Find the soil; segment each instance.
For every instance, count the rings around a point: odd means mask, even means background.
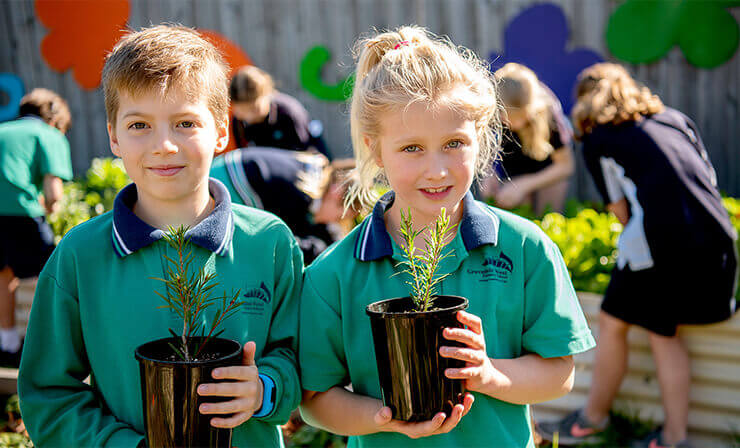
[[[219,352],[215,352],[211,353],[207,352],[206,353],[202,353],[196,358],[191,358],[190,362],[198,362],[209,361],[217,359],[225,355],[224,353]],[[175,353],[172,353],[166,357],[163,361],[174,362],[178,361],[182,361],[182,358]]]

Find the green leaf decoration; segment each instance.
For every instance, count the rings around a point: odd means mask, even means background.
[[[678,45],[691,65],[704,68],[714,68],[729,60],[737,50],[740,39],[740,31],[737,21],[726,8],[740,6],[740,0],[627,0],[610,17],[606,33],[607,44],[612,54],[619,59],[632,63],[648,63],[661,59],[674,45]]]
[[[340,102],[347,100],[351,95],[352,87],[354,79],[354,74],[350,75],[336,84],[332,85],[323,84],[321,73],[323,66],[330,60],[331,56],[330,52],[325,46],[313,46],[304,56],[300,64],[299,73],[300,82],[304,89],[316,97],[322,100]]]

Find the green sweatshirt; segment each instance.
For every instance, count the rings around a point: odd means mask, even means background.
[[[145,342],[169,336],[168,328],[180,329],[182,324],[169,310],[157,308],[165,303],[154,291],[165,292],[163,283],[152,278],[164,276],[162,255],[175,253],[161,237],[162,232],[149,226],[133,214],[132,207],[136,200],[136,189],[132,183],[118,194],[113,211],[77,226],[64,237],[40,275],[28,328],[19,376],[19,392],[24,422],[36,447],[135,447],[143,438],[144,426],[138,364],[134,357],[135,348]],[[241,342],[256,341],[258,372],[274,380],[276,401],[273,410],[264,417],[251,419],[233,430],[232,446],[282,446],[278,425],[284,423],[301,398],[296,356],[298,313],[298,301],[302,279],[302,255],[288,228],[272,214],[231,204],[225,186],[211,179],[210,191],[216,202],[215,211],[189,231],[196,262],[217,273],[218,286],[213,291],[214,296],[240,289],[245,305],[226,322],[224,336]],[[211,322],[214,307],[210,307],[206,320]],[[90,375],[91,385],[82,382]]]

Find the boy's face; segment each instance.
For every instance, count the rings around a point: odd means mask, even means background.
[[[121,91],[115,127],[108,123],[108,128],[111,150],[116,156],[121,157],[128,174],[137,186],[139,200],[146,200],[150,203],[168,203],[179,202],[186,203],[207,193],[209,171],[214,154],[223,151],[228,142],[228,124],[216,122],[204,99],[191,100],[179,89],[173,88],[165,95],[157,91],[146,92],[133,97]]]
[[[233,114],[236,118],[249,124],[262,123],[268,115],[270,110],[270,95],[263,95],[255,100],[254,102],[232,102],[232,110]]]

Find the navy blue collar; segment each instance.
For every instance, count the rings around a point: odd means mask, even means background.
[[[113,216],[112,242],[114,250],[119,257],[124,257],[161,239],[164,232],[151,226],[143,221],[133,213],[132,209],[138,197],[135,184],[131,183],[121,190],[115,198]],[[215,207],[209,215],[186,233],[191,242],[210,251],[222,256],[226,255],[231,245],[234,227],[230,196],[225,186],[217,180],[210,178],[209,183],[209,192],[215,201]]]
[[[371,216],[362,223],[362,228],[358,231],[354,254],[356,258],[362,261],[370,261],[393,255],[391,239],[385,226],[384,215],[387,210],[393,203],[395,199],[395,194],[392,190],[379,199],[374,208]],[[459,228],[465,248],[469,251],[485,244],[497,245],[499,225],[499,218],[486,206],[477,202],[471,192],[467,192],[463,199],[463,214]]]

